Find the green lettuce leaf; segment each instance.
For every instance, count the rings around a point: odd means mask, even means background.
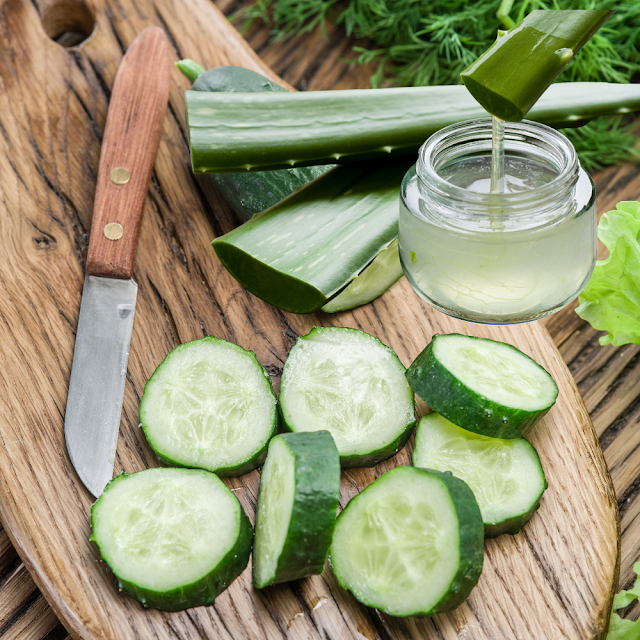
[[[629,201],[617,203],[616,210],[603,214],[598,227],[598,237],[609,248],[610,256],[606,260],[597,262],[593,274],[586,287],[579,297],[580,304],[576,311],[580,317],[589,322],[595,329],[610,332],[599,340],[602,345],[611,343],[616,346],[631,343],[640,343],[640,202]]]
[[[640,583],[636,580],[633,587],[627,591],[623,590],[614,597],[611,617],[607,636],[605,640],[640,640],[640,620],[634,621],[623,619],[614,611],[623,608],[627,606],[640,596]],[[636,562],[632,568],[637,576],[640,572],[640,562]]]

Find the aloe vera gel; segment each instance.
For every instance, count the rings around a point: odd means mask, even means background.
[[[597,249],[595,191],[591,178],[580,166],[571,143],[557,131],[534,122],[505,123],[504,146],[504,189],[502,193],[492,192],[491,171],[492,124],[489,118],[452,125],[433,135],[421,149],[417,164],[405,175],[401,191],[399,241],[402,267],[413,288],[430,304],[442,312],[465,320],[493,324],[524,322],[547,316],[568,304],[585,286],[594,267]]]

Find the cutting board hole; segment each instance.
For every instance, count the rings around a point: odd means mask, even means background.
[[[95,28],[95,19],[89,8],[80,0],[54,0],[42,8],[41,19],[44,30],[50,38],[65,48],[77,47],[87,40],[92,34]]]

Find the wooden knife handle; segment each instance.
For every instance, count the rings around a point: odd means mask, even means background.
[[[170,59],[166,38],[161,28],[151,27],[141,32],[127,50],[117,73],[110,102],[101,150],[86,270],[87,275],[126,279],[132,278],[134,260],[142,213],[155,158],[168,99],[170,83]]]

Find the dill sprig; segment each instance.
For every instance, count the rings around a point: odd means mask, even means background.
[[[460,73],[495,41],[497,29],[511,27],[531,11],[537,9],[615,9],[616,13],[598,33],[588,42],[560,76],[558,81],[601,81],[627,83],[640,71],[640,2],[633,0],[596,0],[405,0],[257,0],[242,13],[246,25],[258,17],[272,25],[273,40],[280,40],[324,26],[327,20],[343,25],[348,35],[369,40],[373,48],[354,47],[358,63],[377,63],[376,70],[371,79],[372,86],[416,86],[460,83]],[[617,118],[601,118],[578,129],[566,131],[574,144],[585,167],[595,169],[637,158],[638,154],[633,148],[638,138]]]

